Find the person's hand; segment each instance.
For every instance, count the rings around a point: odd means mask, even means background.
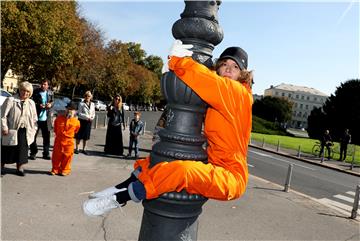
[[[47,103],[45,106],[46,109],[50,109],[51,107],[51,103]]]
[[[8,133],[8,130],[2,130],[2,135],[8,135],[9,131]]]
[[[193,46],[192,44],[183,44],[181,40],[175,40],[172,45],[169,52],[169,56],[181,57],[185,57],[192,56],[193,52],[193,51],[189,50],[194,47]],[[169,63],[165,63],[162,68],[162,74],[163,74],[169,71],[168,64]]]
[[[171,48],[170,49],[169,56],[182,57],[192,56],[193,52],[193,51],[189,50],[194,47],[193,46],[192,44],[183,44],[181,40],[175,40]]]

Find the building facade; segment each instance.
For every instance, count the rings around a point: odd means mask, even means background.
[[[18,83],[21,77],[13,73],[11,69],[9,69],[6,73],[4,79],[2,83],[2,89],[7,91],[11,93],[14,93],[16,91],[18,87]]]
[[[307,128],[308,125],[307,122],[308,117],[313,109],[313,108],[318,107],[316,108],[322,107],[328,97],[327,95],[313,88],[306,87],[302,86],[297,86],[283,83],[276,86],[272,86],[264,91],[264,96],[271,96],[275,97],[286,98],[293,102],[292,117],[291,121],[288,124],[289,127],[298,128]]]

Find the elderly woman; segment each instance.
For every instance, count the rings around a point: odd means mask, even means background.
[[[28,82],[26,81],[19,84],[19,94],[12,97],[7,98],[1,107],[1,127],[2,131],[1,158],[1,170],[4,174],[4,165],[9,164],[16,163],[17,169],[17,174],[20,176],[25,176],[23,165],[28,162],[28,147],[34,140],[37,128],[37,114],[34,101],[30,99],[33,92],[33,86]]]
[[[95,105],[92,101],[91,103],[92,95],[90,91],[86,91],[84,96],[84,100],[83,101],[79,103],[78,110],[78,118],[80,122],[80,128],[79,132],[75,135],[76,141],[76,145],[75,154],[79,154],[79,145],[81,140],[83,140],[83,150],[82,150],[84,154],[88,155],[88,153],[86,150],[86,146],[87,142],[90,138],[92,122],[95,117]]]
[[[123,108],[122,99],[120,95],[116,95],[113,100],[112,104],[107,108],[107,115],[109,118],[108,126],[106,136],[106,141],[104,151],[106,154],[119,155],[123,155],[123,147],[122,130],[122,126],[125,131],[124,109]]]

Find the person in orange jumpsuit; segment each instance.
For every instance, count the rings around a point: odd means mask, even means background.
[[[141,160],[137,160],[134,166],[135,170],[127,180],[115,186],[90,195],[88,200],[83,203],[83,211],[89,216],[101,215],[124,204],[129,200],[139,202],[144,199],[154,199],[167,192],[186,190],[189,194],[200,194],[206,197],[219,200],[231,200],[240,197],[245,191],[248,179],[248,172],[246,158],[251,131],[252,119],[252,106],[253,100],[251,91],[252,79],[252,72],[247,70],[247,53],[239,47],[229,47],[221,54],[215,67],[216,72],[211,70],[189,57],[193,54],[189,49],[193,45],[184,45],[181,41],[176,40],[170,53],[169,68],[209,105],[205,119],[205,133],[208,143],[207,151],[208,155],[208,164],[191,160],[180,160],[159,163],[149,169],[150,157]]]
[[[53,151],[52,156],[52,169],[50,173],[52,175],[60,175],[65,176],[71,174],[71,164],[74,152],[74,136],[78,131],[80,127],[80,122],[75,116],[76,107],[75,103],[68,103],[66,113],[61,114],[56,118],[54,122],[54,126],[55,138]]]

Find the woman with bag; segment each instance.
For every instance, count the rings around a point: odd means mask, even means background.
[[[23,165],[28,162],[28,152],[29,146],[34,140],[37,128],[37,114],[34,101],[30,99],[33,92],[33,87],[29,82],[25,81],[19,84],[19,94],[6,99],[1,107],[1,127],[2,131],[1,156],[1,171],[4,175],[4,165],[9,164],[16,163],[17,169],[16,173],[20,176],[25,176]]]
[[[116,95],[113,100],[111,105],[107,109],[107,116],[109,119],[107,131],[106,136],[106,141],[104,151],[107,154],[118,155],[123,156],[123,147],[122,130],[122,126],[125,131],[124,111],[122,103],[122,99],[120,95]]]

